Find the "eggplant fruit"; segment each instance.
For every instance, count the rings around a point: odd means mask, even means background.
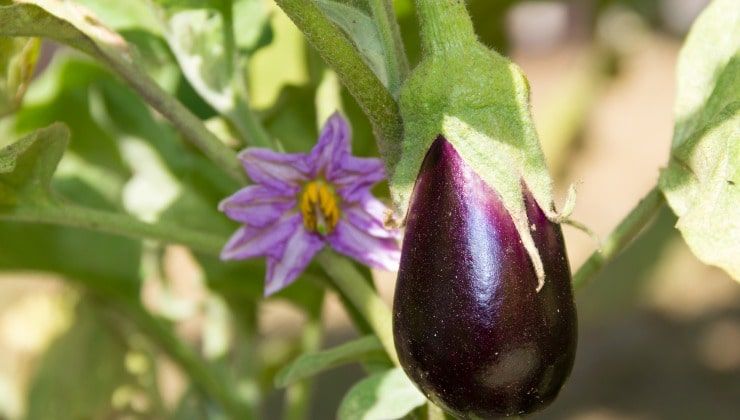
[[[571,284],[571,276],[560,226],[548,219],[525,187],[523,196],[533,237],[545,268],[545,285],[538,293],[537,278],[529,256],[521,242],[513,221],[498,195],[465,163],[451,144],[440,135],[434,142],[425,157],[411,198],[393,307],[393,328],[396,347],[401,364],[408,375],[428,398],[448,411],[462,418],[489,418],[530,413],[546,406],[556,397],[573,366],[577,340],[577,321]]]

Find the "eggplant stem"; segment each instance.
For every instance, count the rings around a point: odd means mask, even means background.
[[[600,272],[602,268],[615,258],[632,241],[653,218],[665,203],[665,198],[656,184],[647,194],[619,224],[603,242],[601,248],[596,250],[577,271],[573,277],[573,287],[577,289],[582,287]]]

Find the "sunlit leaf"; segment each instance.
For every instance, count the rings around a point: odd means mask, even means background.
[[[426,399],[408,378],[400,366],[368,377],[353,386],[345,396],[339,408],[338,416],[339,420],[381,420],[401,418],[417,407],[425,403]]]
[[[168,17],[168,28],[167,39],[184,73],[194,88],[209,104],[222,113],[232,112],[236,106],[236,93],[234,89],[234,83],[235,65],[227,54],[224,38],[223,21],[222,16],[214,9],[195,9],[179,11]]]
[[[680,54],[677,69],[678,86],[675,110],[676,123],[669,166],[661,173],[660,185],[671,207],[679,218],[677,226],[690,248],[703,262],[721,267],[740,282],[740,8],[734,0],[715,0],[697,19]]]
[[[365,357],[374,352],[382,352],[382,347],[380,341],[374,336],[365,336],[338,346],[315,353],[303,354],[286,366],[276,375],[275,382],[276,387],[282,388],[294,383],[330,369],[349,363],[362,361]]]

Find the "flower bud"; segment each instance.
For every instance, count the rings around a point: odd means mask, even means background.
[[[439,135],[425,156],[411,197],[393,308],[393,331],[400,362],[406,372],[428,398],[449,411],[464,418],[482,418],[529,413],[544,407],[555,398],[573,366],[577,340],[576,315],[571,286],[571,277],[560,226],[548,219],[525,185],[521,188],[531,235],[542,261],[547,282],[537,291],[538,278],[531,259],[512,218],[499,195],[461,157],[450,142]]]

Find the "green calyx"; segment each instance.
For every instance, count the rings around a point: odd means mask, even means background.
[[[544,273],[541,260],[532,238],[523,199],[522,180],[550,219],[560,223],[564,218],[553,211],[552,184],[530,112],[528,82],[518,66],[478,42],[462,0],[417,0],[417,9],[420,19],[425,57],[405,82],[400,95],[400,110],[404,123],[404,134],[401,157],[391,179],[391,191],[396,207],[396,219],[404,220],[417,174],[427,151],[437,136],[441,134],[453,145],[463,158],[499,195],[512,217],[531,258],[539,279],[538,289],[544,284]]]

